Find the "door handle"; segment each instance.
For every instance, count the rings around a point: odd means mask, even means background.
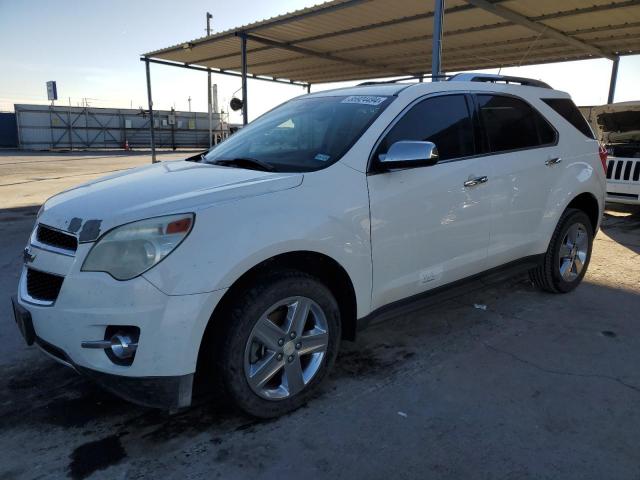
[[[488,181],[488,177],[486,176],[481,176],[483,177],[479,177],[465,181],[464,183],[464,187],[471,187],[476,186],[480,184],[486,183]]]
[[[545,161],[545,165],[550,166],[552,166],[558,164],[562,162],[562,159],[560,158],[553,158]]]

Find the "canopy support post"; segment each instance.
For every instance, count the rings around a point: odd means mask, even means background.
[[[146,77],[147,83],[147,88],[148,104],[150,123],[150,138],[152,157],[152,163],[157,163],[156,157],[155,142],[155,133],[154,124],[153,107],[150,72],[150,63],[148,59],[149,58],[145,58]]]
[[[444,0],[435,0],[435,7],[433,21],[432,53],[432,66],[431,70],[432,76],[432,81],[440,81],[441,69],[442,43],[442,35],[444,15]]]
[[[247,125],[248,121],[248,106],[247,83],[247,38],[245,34],[241,34],[241,46],[242,68],[242,85],[243,105],[242,109],[243,121],[243,125]]]
[[[614,99],[617,81],[618,73],[619,66],[620,56],[616,56],[613,62],[611,74],[610,84],[607,103],[609,104],[614,102]]]
[[[311,83],[307,84],[307,92],[308,94],[311,93],[311,84],[309,84]]]
[[[213,129],[212,122],[212,90],[211,75],[211,71],[209,68],[207,71],[207,82],[208,96],[207,94],[208,102],[208,109],[209,145],[210,150],[212,146]],[[210,27],[210,22],[212,15],[209,11],[206,14],[206,28],[207,36],[210,36],[211,32]]]

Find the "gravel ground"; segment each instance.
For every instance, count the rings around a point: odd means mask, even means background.
[[[545,479],[640,479],[640,411],[637,406],[640,399],[640,210],[607,211],[584,284],[567,296],[540,293],[523,276],[489,285],[416,313],[370,327],[353,343],[344,343],[335,369],[322,393],[300,410],[277,420],[259,422],[235,412],[219,399],[210,399],[174,416],[133,406],[108,394],[66,368],[51,361],[34,348],[24,347],[11,317],[8,296],[14,292],[21,263],[21,253],[39,204],[52,193],[107,172],[149,162],[147,155],[0,153],[0,290],[6,298],[0,302],[0,343],[5,347],[0,357],[0,479],[65,478],[291,478],[332,478]],[[162,158],[181,158],[172,152]]]

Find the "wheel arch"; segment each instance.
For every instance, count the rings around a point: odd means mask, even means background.
[[[585,192],[576,196],[570,201],[565,209],[574,208],[583,211],[589,218],[591,222],[593,230],[592,232],[595,236],[598,228],[600,216],[600,208],[597,198],[591,193]]]
[[[348,340],[355,340],[357,325],[357,311],[356,294],[351,278],[345,269],[334,259],[324,254],[311,251],[294,251],[276,255],[261,262],[251,268],[235,280],[216,306],[210,317],[199,345],[198,362],[197,370],[201,370],[202,362],[210,348],[215,348],[215,328],[218,324],[216,318],[224,316],[233,303],[249,285],[261,276],[277,268],[298,270],[314,276],[327,286],[335,297],[340,308],[342,327],[342,338]]]

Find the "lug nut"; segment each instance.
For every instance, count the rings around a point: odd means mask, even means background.
[[[291,332],[290,334],[290,338],[292,339],[296,338],[296,332]]]
[[[291,354],[288,358],[288,361],[291,362],[294,360],[294,356],[292,355]]]
[[[282,360],[283,356],[282,352],[281,354],[280,352],[277,356],[277,360],[280,361]]]
[[[301,348],[302,345],[301,342],[298,342],[298,344],[297,342],[295,346],[296,350],[302,349]]]
[[[283,340],[282,338],[278,340],[278,344],[279,346],[283,346],[284,342],[284,338]]]

